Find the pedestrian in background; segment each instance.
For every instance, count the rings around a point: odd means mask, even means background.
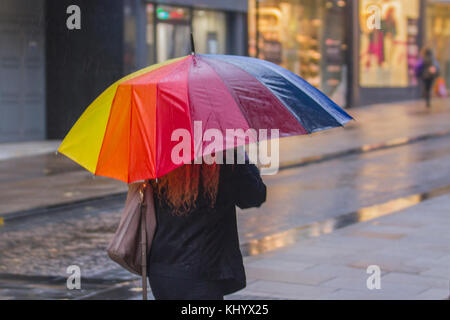
[[[167,300],[182,299],[222,300],[224,295],[246,287],[246,281],[242,257],[239,245],[236,216],[236,205],[241,208],[259,207],[266,200],[266,188],[255,165],[249,163],[247,159],[245,164],[188,164],[178,168],[155,181],[152,179],[157,225],[148,260],[148,277],[154,298]]]
[[[432,49],[424,47],[421,53],[421,57],[418,62],[416,68],[416,75],[420,78],[423,83],[424,96],[426,101],[427,108],[431,107],[431,101],[433,84],[435,80],[439,75],[439,65],[434,56]]]

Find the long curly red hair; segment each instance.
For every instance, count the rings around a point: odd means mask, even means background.
[[[219,175],[220,165],[215,163],[213,164],[187,164],[180,167],[161,177],[156,181],[152,180],[153,189],[160,204],[164,204],[168,206],[173,214],[178,215],[184,215],[194,208],[201,191],[203,196],[207,200],[210,207],[214,207],[217,195],[219,180]]]

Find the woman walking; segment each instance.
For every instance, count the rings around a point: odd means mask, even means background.
[[[431,100],[433,84],[435,80],[439,75],[439,65],[434,56],[433,51],[429,48],[424,48],[422,51],[421,58],[418,63],[416,71],[417,75],[423,82],[424,94],[425,99],[427,108],[431,107]]]
[[[156,299],[223,299],[224,295],[237,291],[245,287],[246,281],[242,257],[239,247],[235,206],[242,208],[258,207],[266,200],[266,188],[256,166],[247,161],[246,164],[224,165],[214,164],[210,165],[202,164],[185,165],[158,179],[153,185],[157,225],[148,260],[148,272],[151,289]]]

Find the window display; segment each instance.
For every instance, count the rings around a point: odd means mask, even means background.
[[[427,33],[426,40],[428,40],[426,44],[434,50],[437,61],[438,60],[440,67],[440,73],[444,80],[448,88],[450,88],[450,3],[429,3],[427,10],[427,28],[426,26]]]
[[[419,4],[419,0],[360,0],[359,4],[361,33],[360,36],[360,85],[363,87],[406,87],[417,84],[413,70],[419,52],[417,44],[418,28]],[[373,24],[367,22],[372,19],[379,22]]]
[[[347,85],[346,80],[345,51],[346,47],[344,25],[346,1],[316,0],[287,0],[283,1],[269,0],[249,1],[249,55],[273,62],[299,75],[313,85],[319,88],[341,105],[345,105]]]

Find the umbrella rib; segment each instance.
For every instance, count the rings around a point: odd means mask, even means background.
[[[192,63],[192,56],[187,56],[184,60],[183,62],[182,62],[173,69],[159,79],[158,80],[156,84],[156,123],[155,127],[157,126],[158,122],[159,99],[158,98],[160,94],[160,90],[159,87],[160,83],[168,77],[172,76],[174,73],[178,72],[188,64]],[[188,114],[189,118],[190,132],[193,130],[190,112],[189,92],[189,88],[187,85],[186,90],[186,94],[188,98],[188,107],[189,111]],[[155,163],[155,177],[158,178],[158,174],[157,172],[158,170],[156,160]],[[156,158],[158,158],[158,154],[159,146],[155,148],[156,150]],[[157,144],[158,141],[157,136],[155,140]],[[158,132],[158,130],[155,131]],[[192,158],[191,161],[193,160]]]
[[[112,115],[113,107],[116,100],[119,85],[118,85],[115,90],[114,97],[109,108],[108,120],[107,121],[104,132],[102,136],[102,142],[98,155],[94,172],[94,176],[95,175],[97,174],[98,166],[100,158],[101,153],[104,146],[105,138],[108,128]]]
[[[133,118],[133,110],[134,92],[134,88],[131,84],[130,87],[131,93],[130,98],[131,96],[130,103],[130,121],[129,128],[128,147],[128,156],[127,175],[127,183],[130,183],[130,171],[131,159],[130,161],[131,155],[131,145],[132,145],[131,141],[131,137]]]

